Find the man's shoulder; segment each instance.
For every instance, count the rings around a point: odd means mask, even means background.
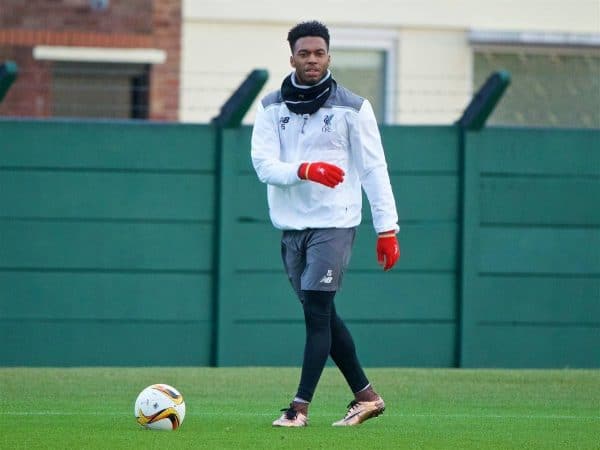
[[[326,102],[326,106],[348,108],[358,112],[362,106],[365,100],[364,98],[354,93],[348,89],[343,86],[338,84],[335,90]]]
[[[261,101],[263,108],[267,109],[266,108],[273,105],[281,104],[283,101],[280,90],[276,90],[276,91],[271,92],[263,97]]]

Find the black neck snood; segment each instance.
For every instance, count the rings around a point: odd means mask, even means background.
[[[294,113],[301,114],[312,114],[322,107],[325,102],[329,97],[336,82],[333,79],[329,71],[324,79],[314,86],[301,86],[296,84],[292,78],[294,75],[293,73],[287,76],[283,81],[281,88],[281,95],[288,109]]]

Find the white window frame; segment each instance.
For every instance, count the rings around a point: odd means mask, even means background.
[[[572,55],[600,55],[600,33],[590,34],[558,33],[518,32],[513,32],[482,30],[469,30],[468,39],[473,53],[478,52],[491,52],[515,54],[522,53],[528,53],[540,55],[549,54]],[[474,74],[474,66],[470,72]]]
[[[145,64],[163,64],[166,60],[166,51],[160,49],[144,48],[118,48],[84,47],[51,46],[35,46],[33,49],[33,59],[40,60],[66,61],[77,62],[97,62],[120,63]]]
[[[396,81],[397,53],[399,33],[389,30],[372,30],[330,27],[331,40],[330,47],[334,49],[347,50],[373,50],[384,51],[386,56],[384,99],[385,102],[383,124],[394,124],[396,107]]]
[[[469,41],[472,46],[532,46],[560,48],[573,48],[578,49],[593,48],[600,49],[600,33],[579,34],[575,33],[513,32],[475,29],[469,31],[468,36]]]

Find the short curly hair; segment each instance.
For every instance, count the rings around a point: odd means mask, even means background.
[[[294,48],[297,41],[299,38],[310,36],[323,38],[326,42],[327,50],[329,50],[330,37],[328,28],[321,22],[314,20],[312,21],[302,22],[297,24],[289,31],[287,39],[289,43],[292,54],[294,53]]]

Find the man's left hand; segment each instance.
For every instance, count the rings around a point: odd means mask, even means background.
[[[377,247],[376,245],[378,263],[383,266],[384,271],[390,270],[398,260],[400,256],[400,250],[395,231],[390,231],[388,232],[380,233],[377,240]]]

